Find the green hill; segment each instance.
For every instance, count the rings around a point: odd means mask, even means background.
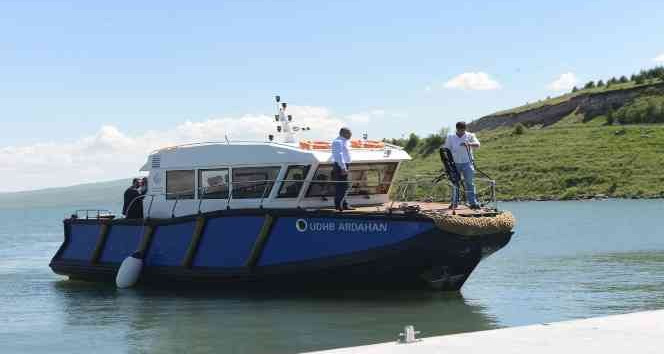
[[[494,113],[471,122],[469,126],[471,131],[479,131],[514,125],[519,123],[529,126],[549,126],[574,113],[582,117],[585,122],[600,116],[606,116],[610,113],[625,109],[637,103],[645,101],[650,105],[651,112],[641,111],[636,116],[633,110],[629,117],[623,115],[621,123],[664,123],[664,115],[662,105],[664,94],[664,67],[657,67],[652,69],[642,71],[638,74],[632,75],[631,80],[624,76],[619,79],[611,78],[605,83],[600,79],[597,84],[593,81],[588,82],[583,89],[574,89],[569,93],[557,97],[549,98],[522,106]]]
[[[664,125],[605,126],[595,121],[589,123],[570,123],[538,129],[526,129],[523,134],[515,134],[513,129],[503,128],[477,133],[482,145],[476,154],[476,166],[497,181],[497,196],[500,200],[569,199],[603,196],[612,197],[641,198],[664,197]],[[434,153],[426,156],[416,154],[415,159],[405,164],[401,170],[401,179],[441,169],[441,164],[438,155]]]
[[[631,78],[609,79],[610,85],[586,84],[585,88],[565,95],[483,117],[469,124],[469,130],[476,132],[483,146],[475,153],[477,166],[497,181],[497,197],[502,200],[548,199],[569,199],[593,197],[664,198],[664,108],[664,68],[659,67],[636,74]],[[443,132],[422,138],[413,135],[408,139],[390,141],[407,148],[415,158],[401,169],[400,178],[409,178],[415,175],[438,170],[441,166],[438,155],[433,152],[443,139]],[[417,193],[422,196],[424,191]]]
[[[122,205],[124,191],[130,184],[130,179],[123,179],[121,180],[84,184],[69,187],[53,188],[31,191],[8,193],[0,193],[0,209],[29,208],[60,207],[67,207],[73,210],[79,208],[88,208],[92,209],[103,208],[116,209]]]

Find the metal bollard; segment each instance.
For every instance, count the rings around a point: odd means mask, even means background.
[[[399,334],[399,343],[407,344],[419,341],[422,339],[416,339],[416,335],[420,334],[420,331],[415,331],[414,327],[413,325],[409,325],[404,327],[404,332]]]

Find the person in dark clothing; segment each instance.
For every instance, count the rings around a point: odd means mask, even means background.
[[[124,196],[123,215],[128,219],[143,219],[143,208],[142,197],[145,193],[145,191],[140,185],[141,180],[137,178],[132,180],[132,185],[125,191]]]

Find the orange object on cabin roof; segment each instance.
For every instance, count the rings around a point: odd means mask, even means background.
[[[301,140],[299,144],[299,145],[301,149],[310,150],[327,150],[331,149],[331,142],[321,141]]]
[[[380,141],[362,140],[355,140],[351,141],[351,147],[354,148],[368,148],[366,149],[375,148],[384,148],[385,144],[384,143]]]
[[[301,140],[299,144],[300,148],[306,150],[331,150],[331,143],[326,141],[321,141]],[[351,148],[360,149],[368,149],[385,148],[385,143],[378,141],[352,140],[350,144]]]

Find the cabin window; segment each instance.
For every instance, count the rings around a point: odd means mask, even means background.
[[[173,170],[171,171],[166,171],[166,199],[194,199],[194,170]]]
[[[318,197],[335,196],[335,189],[334,184],[330,182],[333,180],[332,175],[332,165],[320,165],[317,170],[307,191],[306,197]]]
[[[391,183],[396,171],[397,163],[373,163],[369,164],[351,164],[350,169],[350,174],[349,179],[353,182],[349,193],[351,195],[362,195],[387,194]]]
[[[387,194],[391,183],[396,171],[397,163],[366,163],[362,164],[349,164],[349,178],[351,186],[348,192],[349,195],[362,195]],[[306,195],[308,197],[326,197],[335,195],[335,183],[330,183],[333,181],[332,174],[332,165],[320,165],[314,176]]]
[[[229,195],[229,172],[227,168],[221,169],[199,170],[199,185],[198,183],[199,190],[198,194],[200,199],[227,199]]]
[[[297,198],[299,194],[304,182],[303,182],[309,172],[310,166],[303,166],[289,166],[285,177],[285,181],[282,183],[278,193],[278,198]]]
[[[262,198],[267,198],[270,194],[272,188],[281,168],[279,167],[250,167],[246,168],[232,168],[233,183],[232,194],[233,199]]]

